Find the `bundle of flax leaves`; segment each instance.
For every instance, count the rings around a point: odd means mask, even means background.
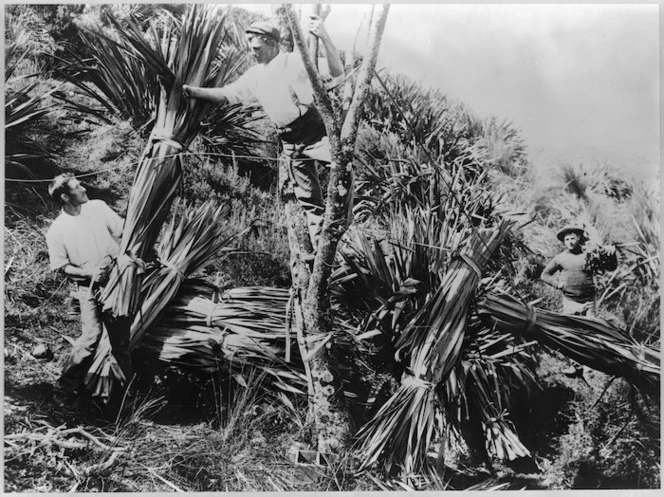
[[[142,304],[131,326],[129,347],[132,351],[143,337],[146,331],[177,293],[185,278],[199,271],[215,258],[232,249],[229,244],[250,229],[231,236],[226,235],[227,227],[218,221],[225,217],[229,210],[228,206],[215,205],[211,200],[196,208],[189,208],[183,203],[165,229],[157,249],[158,258],[154,269],[149,272],[143,281],[139,297]],[[91,366],[86,377],[86,385],[94,394],[103,398],[108,398],[114,380],[123,382],[127,380],[116,366],[112,353],[110,342],[107,336],[100,343]]]
[[[433,438],[436,413],[436,398],[435,387],[446,380],[459,361],[470,306],[480,279],[482,270],[509,229],[510,222],[503,222],[494,229],[471,230],[456,257],[450,264],[436,293],[418,312],[404,330],[396,346],[405,349],[410,357],[410,366],[395,394],[384,404],[376,415],[358,432],[358,445],[365,457],[362,468],[368,468],[380,460],[388,473],[394,468],[401,467],[406,474],[416,473],[425,465],[427,452]]]
[[[543,344],[586,366],[613,376],[623,377],[649,396],[658,396],[660,385],[660,351],[638,342],[606,321],[580,316],[564,315],[535,308],[506,294],[486,294],[478,304],[478,311],[481,317],[499,330],[517,335],[525,333],[527,338]]]
[[[474,402],[482,416],[488,452],[501,460],[512,460],[530,455],[529,451],[523,444],[515,432],[514,427],[507,417],[507,410],[501,404],[501,397],[498,393],[499,387],[496,383],[499,377],[492,362],[493,358],[485,358],[485,361],[472,360],[463,362],[464,373],[468,376],[466,389],[472,389],[474,394],[467,401]]]
[[[181,152],[193,139],[203,116],[213,107],[199,100],[186,100],[181,91],[183,83],[198,86],[222,86],[239,70],[240,56],[223,43],[231,32],[225,25],[227,15],[222,11],[209,9],[204,5],[191,5],[180,22],[173,18],[151,25],[147,36],[136,22],[130,20],[125,28],[112,19],[119,34],[131,49],[125,56],[140,59],[147,69],[159,78],[160,92],[153,129],[138,166],[129,198],[127,213],[120,245],[120,255],[111,268],[109,279],[100,297],[104,312],[116,317],[132,317],[141,305],[141,281],[145,275],[143,262],[156,241],[182,179]]]
[[[233,376],[240,375],[246,365],[260,368],[271,381],[272,385],[282,391],[298,394],[306,394],[306,379],[302,372],[301,360],[285,361],[286,350],[289,346],[286,331],[286,309],[289,298],[289,290],[265,287],[242,287],[226,290],[217,302],[184,288],[146,335],[140,346],[164,362],[194,371],[211,373],[227,367]]]

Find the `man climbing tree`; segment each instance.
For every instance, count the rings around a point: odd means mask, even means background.
[[[361,65],[354,88],[350,87],[351,102],[346,113],[330,98],[310,55],[314,50],[307,46],[297,19],[290,5],[286,5],[285,10],[295,44],[300,53],[313,88],[316,101],[324,121],[330,143],[331,161],[322,228],[317,242],[312,271],[293,265],[293,314],[301,353],[304,359],[309,381],[310,412],[314,418],[319,452],[336,452],[346,444],[350,434],[350,424],[344,406],[344,392],[338,369],[339,361],[346,351],[340,351],[337,339],[334,334],[329,298],[329,280],[339,242],[348,227],[348,209],[352,202],[355,147],[362,105],[367,95],[374,72],[381,40],[390,6],[384,4],[370,30],[369,49]],[[292,209],[287,202],[286,210],[289,221],[289,235],[291,251],[298,249],[295,240],[301,240],[297,219],[297,209]],[[316,43],[317,39],[313,38],[310,43]]]
[[[279,52],[280,30],[270,22],[260,21],[254,23],[246,29],[250,50],[257,63],[246,72],[235,82],[220,88],[205,88],[183,85],[184,92],[191,97],[219,103],[260,103],[268,116],[277,126],[295,195],[306,213],[311,240],[314,250],[320,232],[324,208],[322,192],[318,174],[317,161],[327,164],[331,162],[329,142],[322,118],[314,103],[314,93],[300,56],[296,53]],[[338,85],[343,75],[343,67],[337,51],[320,17],[313,15],[309,17],[308,30],[322,42],[326,57],[320,60],[318,65],[327,90],[331,89]],[[313,262],[313,254],[308,253],[306,259]],[[347,200],[351,208],[352,195]]]
[[[360,69],[347,113],[342,117],[341,109],[333,106],[327,90],[341,82],[344,67],[318,15],[310,17],[308,29],[314,38],[311,43],[321,40],[326,57],[316,66],[311,56],[290,4],[283,7],[299,53],[279,53],[280,30],[268,22],[253,23],[247,30],[250,47],[258,63],[234,83],[221,88],[202,88],[183,85],[183,90],[188,96],[220,103],[258,101],[278,127],[287,159],[286,163],[297,203],[306,212],[308,236],[301,236],[298,209],[286,206],[293,257],[293,312],[298,341],[309,379],[310,414],[314,417],[319,452],[332,452],[342,448],[349,434],[349,425],[340,400],[339,381],[334,375],[334,340],[332,336],[332,320],[329,314],[329,277],[339,241],[348,227],[353,197],[353,162],[361,106],[368,93],[389,8],[386,4],[372,26],[368,53]],[[329,163],[330,171],[326,199],[324,204],[316,167],[311,159]],[[312,250],[307,250],[307,239],[312,243]],[[305,268],[296,262],[306,261]]]

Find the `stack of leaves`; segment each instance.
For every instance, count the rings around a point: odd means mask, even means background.
[[[479,361],[465,362],[463,367],[467,369],[468,378],[464,389],[473,390],[473,395],[469,396],[469,400],[475,403],[475,409],[481,414],[486,438],[486,444],[489,452],[501,460],[512,460],[522,457],[528,457],[530,453],[520,440],[507,417],[508,412],[501,399],[499,382],[500,378],[493,363],[486,359]]]
[[[201,119],[211,110],[211,105],[199,100],[186,100],[181,90],[183,84],[198,86],[222,86],[239,71],[241,60],[238,53],[225,44],[230,33],[226,25],[226,13],[218,9],[209,9],[203,5],[191,5],[181,22],[171,17],[159,24],[151,23],[148,38],[136,22],[130,21],[126,28],[113,20],[115,27],[126,42],[122,47],[127,49],[126,56],[141,59],[148,71],[156,75],[161,85],[154,124],[148,143],[140,161],[130,195],[127,214],[120,246],[121,254],[112,267],[108,283],[101,296],[104,311],[115,317],[133,316],[140,306],[141,283],[144,273],[142,262],[154,246],[182,178],[181,153],[196,135]]]
[[[150,326],[164,309],[175,297],[185,278],[201,270],[215,258],[232,249],[229,244],[244,232],[230,236],[226,235],[227,227],[219,221],[228,214],[228,206],[215,205],[214,201],[209,201],[196,208],[188,208],[183,202],[179,210],[179,215],[173,216],[163,233],[161,241],[157,249],[158,260],[157,267],[149,272],[145,278],[139,296],[142,305],[131,326],[130,341],[130,351],[135,348]],[[111,384],[115,380],[125,381],[122,375],[117,375],[117,368],[112,367],[113,359],[109,340],[105,338],[97,349],[93,363],[88,372],[86,383],[95,394],[105,398],[110,394]]]
[[[560,314],[544,310],[537,309],[506,294],[486,294],[478,305],[478,311],[484,320],[502,331],[518,335],[522,334],[547,346],[582,364],[610,375],[624,378],[648,395],[657,395],[659,391],[660,359],[660,351],[638,342],[606,321],[586,317]]]
[[[419,471],[426,464],[426,455],[433,438],[436,407],[435,386],[446,381],[450,373],[459,362],[470,306],[480,279],[482,270],[509,229],[510,223],[503,222],[494,229],[469,230],[457,247],[462,248],[450,264],[437,291],[414,316],[397,341],[397,347],[402,348],[410,358],[409,367],[397,391],[381,408],[374,418],[361,429],[358,435],[360,449],[365,455],[364,469],[381,460],[387,472],[399,466],[408,474]]]
[[[184,288],[146,335],[141,345],[146,350],[153,353],[161,361],[193,371],[211,373],[221,369],[227,370],[234,376],[241,373],[246,366],[258,367],[271,379],[270,384],[283,392],[302,394],[306,393],[306,381],[299,358],[286,362],[287,335],[286,330],[286,309],[289,298],[289,290],[265,287],[246,287],[230,289],[224,292],[219,303]]]
[[[485,436],[485,447],[489,455],[499,458],[511,460],[529,455],[529,451],[520,440],[509,418],[509,414],[514,408],[512,400],[520,393],[528,393],[537,386],[534,374],[535,362],[529,349],[537,342],[524,342],[513,335],[486,327],[474,313],[470,319],[462,349],[462,357],[460,363],[450,374],[443,387],[437,390],[439,404],[448,407],[444,410],[446,431],[444,435],[446,441],[451,441],[462,433],[463,425],[471,421],[481,423]]]

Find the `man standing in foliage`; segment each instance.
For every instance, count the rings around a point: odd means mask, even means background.
[[[183,91],[188,96],[218,103],[260,103],[268,117],[276,124],[296,196],[307,215],[309,230],[314,250],[322,224],[324,205],[316,161],[331,164],[330,148],[323,119],[315,105],[313,90],[299,53],[280,53],[280,33],[277,27],[268,22],[260,21],[254,23],[246,30],[250,49],[257,63],[243,74],[236,82],[220,88],[205,88],[183,85]],[[319,16],[310,16],[308,30],[321,40],[326,57],[318,62],[322,79],[329,90],[340,84],[343,73],[343,65],[336,49]],[[352,195],[348,194],[348,208],[352,208]]]
[[[51,270],[62,270],[77,286],[77,295],[80,305],[82,332],[64,362],[62,373],[55,386],[55,402],[62,407],[72,407],[77,392],[81,392],[86,373],[101,337],[104,324],[92,291],[93,287],[113,258],[118,255],[119,247],[117,240],[122,236],[123,220],[103,200],[89,200],[85,189],[77,179],[67,173],[54,178],[49,186],[49,195],[62,206],[62,211],[49,228],[46,234]],[[129,331],[126,321],[105,324],[113,347],[113,354],[127,379],[131,371],[131,363],[128,349]]]
[[[544,269],[540,278],[546,283],[562,291],[562,314],[596,317],[596,289],[594,284],[592,256],[582,248],[585,240],[585,232],[582,227],[574,225],[567,225],[557,232],[557,237],[565,246],[565,250],[554,257]],[[606,245],[602,250],[603,257],[609,261],[607,265],[609,269],[615,269],[616,260],[615,247]],[[581,376],[584,372],[580,366],[573,366],[562,371],[564,374]]]
[[[572,225],[568,225],[557,232],[557,237],[565,246],[565,250],[554,257],[543,270],[541,278],[544,282],[562,291],[562,300],[563,314],[596,317],[595,287],[592,273],[586,267],[586,254],[582,247],[584,239],[584,231],[582,227]],[[559,273],[556,280],[555,273]]]

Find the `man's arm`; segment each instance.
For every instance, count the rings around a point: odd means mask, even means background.
[[[68,264],[61,268],[64,273],[75,278],[91,278],[97,273],[96,268],[89,268],[79,267],[72,264]]]
[[[229,100],[226,96],[222,88],[207,88],[184,85],[183,84],[182,89],[186,96],[193,98],[204,100],[219,104],[225,104],[229,102]]]
[[[110,257],[106,257],[98,267],[92,266],[88,266],[82,267],[72,264],[63,245],[58,237],[47,233],[46,237],[51,269],[53,271],[61,271],[65,274],[75,279],[79,279],[96,278],[101,271],[110,261]]]
[[[95,266],[88,265],[83,267],[77,266],[69,263],[60,268],[65,274],[74,278],[80,278],[96,280],[111,263],[113,259],[111,256],[105,256],[99,265]]]
[[[562,283],[558,283],[555,277],[555,273],[561,269],[558,263],[557,257],[554,257],[548,264],[544,269],[541,274],[540,279],[544,282],[558,289],[562,289]]]
[[[106,226],[109,232],[114,239],[119,240],[121,239],[124,223],[124,219],[119,215],[106,203],[100,200],[92,200],[89,204],[94,204],[96,209],[97,207],[101,214],[106,221]]]
[[[316,36],[322,43],[324,48],[330,76],[334,78],[343,75],[344,69],[337,49],[326,30],[322,20],[319,16],[311,15],[308,28],[310,33]]]

